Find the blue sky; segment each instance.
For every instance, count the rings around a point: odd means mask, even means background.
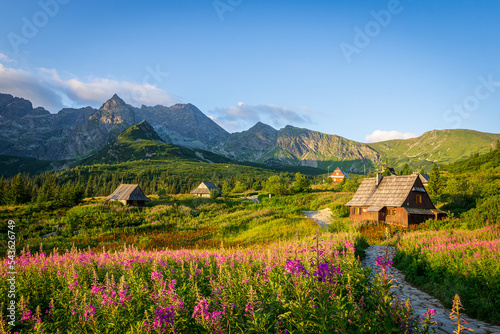
[[[498,133],[500,121],[500,26],[498,1],[449,1],[413,0],[367,1],[341,0],[337,1],[185,0],[164,1],[90,0],[51,0],[31,1],[3,0],[0,6],[0,92],[26,98],[55,113],[63,107],[100,106],[115,93],[132,105],[192,103],[230,132],[246,130],[259,120],[279,129],[287,124],[341,136],[362,142],[416,136],[433,129],[462,128]]]

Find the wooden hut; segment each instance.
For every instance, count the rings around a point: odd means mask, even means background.
[[[144,203],[150,201],[150,199],[146,197],[137,184],[121,184],[112,194],[107,197],[106,201],[117,201],[127,205],[142,207],[146,204]]]
[[[211,182],[201,182],[199,186],[190,193],[201,197],[205,197],[209,198],[210,196],[210,191],[213,190],[217,190],[220,196],[222,194],[221,190],[213,183]]]
[[[396,176],[389,176],[383,177],[380,172],[376,177],[369,178],[365,178],[362,182],[354,196],[346,205],[350,207],[350,219],[359,220],[385,222],[391,224],[401,225],[406,227],[412,224],[418,224],[428,219],[438,219],[446,217],[446,212],[436,209],[426,191],[419,174]]]
[[[342,168],[338,167],[337,167],[329,177],[333,180],[331,181],[335,183],[339,183],[346,179],[350,177],[344,172]]]

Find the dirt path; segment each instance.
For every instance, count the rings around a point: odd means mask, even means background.
[[[394,275],[395,280],[395,287],[392,288],[401,299],[409,299],[417,315],[421,315],[430,308],[436,310],[436,314],[433,318],[439,323],[435,333],[452,333],[456,329],[456,325],[450,325],[451,321],[449,317],[451,310],[447,309],[440,301],[413,286],[404,279],[404,273],[392,267],[387,273]],[[468,326],[473,329],[475,334],[500,333],[500,326],[496,326],[477,320],[472,319],[468,317],[463,317],[470,322]],[[375,267],[375,261],[377,257],[385,257],[386,251],[386,247],[378,246],[370,246],[366,251],[366,257],[362,262],[363,266]],[[392,260],[395,251],[393,247],[388,248],[388,257]],[[463,333],[469,333],[467,330]]]
[[[329,225],[332,221],[332,213],[330,208],[329,208],[317,211],[303,211],[303,212],[308,218],[312,219],[316,222],[323,228],[327,230]]]

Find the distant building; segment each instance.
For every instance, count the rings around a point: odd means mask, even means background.
[[[347,179],[350,177],[339,167],[337,167],[329,177],[333,180],[331,181],[335,183],[339,183],[341,182],[345,179]]]
[[[146,204],[145,203],[150,201],[150,199],[146,197],[140,188],[137,184],[121,184],[112,194],[107,197],[106,201],[117,201],[127,205],[142,207]]]
[[[407,227],[408,225],[421,223],[428,219],[440,219],[446,217],[446,212],[436,209],[427,193],[419,174],[396,176],[388,176],[384,177],[379,172],[376,177],[365,178],[362,182],[354,196],[346,205],[350,207],[350,218],[356,220],[361,220],[383,222]]]
[[[205,197],[209,198],[210,196],[210,192],[213,188],[214,189],[218,191],[219,195],[222,195],[222,192],[220,190],[214,183],[210,182],[201,182],[199,186],[190,193],[201,197]]]

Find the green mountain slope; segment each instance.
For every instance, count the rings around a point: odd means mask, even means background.
[[[247,131],[231,134],[227,142],[217,152],[237,160],[255,162],[271,166],[304,166],[326,170],[329,166],[331,170],[341,167],[350,172],[363,173],[364,169],[380,163],[378,153],[367,145],[334,135],[330,135],[306,129],[294,127],[289,125],[282,129],[276,130],[269,126],[259,122]]]
[[[450,130],[435,130],[424,133],[421,137],[402,140],[393,140],[369,144],[369,146],[378,152],[383,162],[388,161],[390,166],[399,169],[407,162],[412,169],[426,168],[427,170],[433,163],[442,164],[446,164],[465,159],[477,153],[486,153],[493,147],[496,140],[500,139],[500,134],[485,133],[471,130],[457,129]]]
[[[444,167],[444,169],[453,173],[462,173],[466,172],[471,173],[475,173],[481,171],[490,169],[494,169],[500,172],[500,146],[490,152],[481,155],[478,153],[473,155],[472,157],[465,160],[455,162],[449,165]]]
[[[207,151],[196,149],[191,149],[165,143],[148,122],[143,121],[130,127],[124,132],[118,136],[116,140],[81,162],[82,165],[103,164],[113,164],[145,159],[166,160],[177,159],[201,162],[218,163],[228,163],[232,160]]]

